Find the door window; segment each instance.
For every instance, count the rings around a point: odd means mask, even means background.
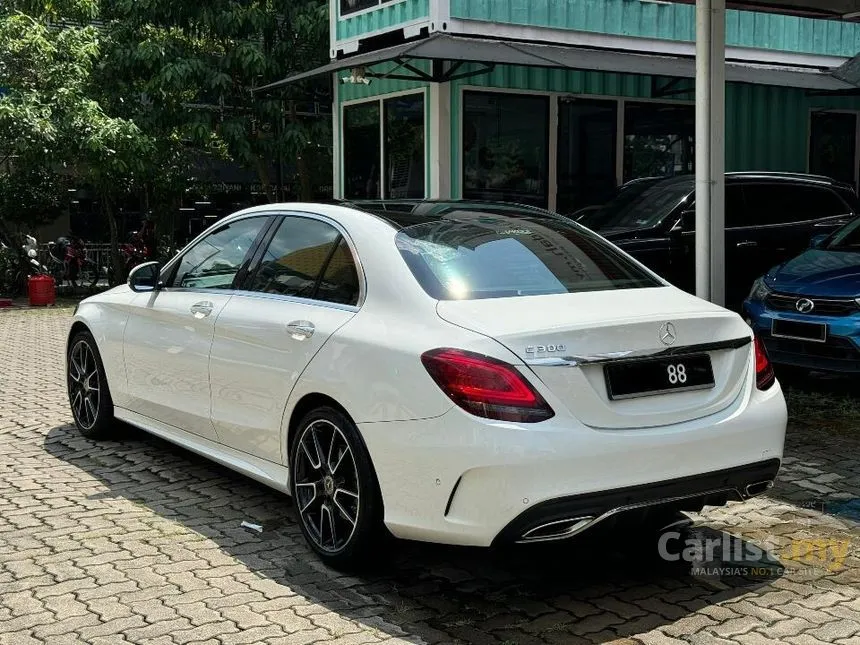
[[[172,287],[226,289],[232,288],[236,276],[246,259],[250,250],[268,220],[268,217],[251,217],[227,224],[217,229],[201,240],[185,253],[168,285]]]
[[[285,217],[277,232],[263,255],[259,267],[251,279],[249,289],[258,292],[297,297],[316,299],[343,304],[357,304],[359,284],[355,263],[348,245],[334,226],[318,220],[299,217]]]

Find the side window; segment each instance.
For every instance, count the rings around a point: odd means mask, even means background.
[[[317,298],[324,301],[342,304],[354,305],[358,304],[359,290],[359,282],[357,270],[352,253],[346,241],[341,237],[339,243],[326,268],[319,286]]]
[[[735,184],[727,184],[725,198],[725,228],[733,228],[741,226],[755,225],[748,223],[753,217],[746,203],[744,191],[742,186]]]
[[[358,279],[354,261],[349,247],[335,228],[322,221],[299,217],[285,217],[263,256],[259,268],[251,280],[249,290],[282,295],[316,299],[345,304],[357,304]]]
[[[742,187],[735,184],[727,184],[725,188],[725,227],[730,228],[748,225],[744,223],[749,217]],[[695,193],[689,198],[682,214],[681,227],[684,232],[694,232],[696,228],[696,210]]]
[[[848,214],[850,210],[849,206],[830,189],[823,187],[786,184],[756,184],[745,187],[746,199],[758,221],[754,224],[769,225],[789,224]]]
[[[249,251],[268,220],[267,216],[243,219],[220,227],[201,240],[184,254],[169,285],[173,287],[196,288],[230,289]]]

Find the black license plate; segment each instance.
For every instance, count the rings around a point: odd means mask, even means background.
[[[772,322],[772,336],[782,338],[805,340],[820,342],[826,342],[827,338],[827,325],[820,323],[811,323],[774,319]]]
[[[681,391],[713,388],[715,384],[710,356],[706,354],[631,361],[605,365],[604,371],[609,399],[616,400],[656,395]]]

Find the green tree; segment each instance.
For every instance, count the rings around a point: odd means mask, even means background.
[[[169,0],[103,0],[103,12],[110,40],[101,73],[121,103],[113,108],[132,119],[158,140],[184,142],[187,151],[227,158],[256,171],[271,200],[276,197],[271,167],[280,159],[295,160],[301,197],[312,198],[314,157],[326,153],[331,136],[329,119],[300,117],[296,106],[303,102],[330,102],[328,83],[309,82],[276,96],[256,96],[251,90],[327,59],[328,43],[327,3],[323,0],[214,0],[204,3],[180,3]],[[167,158],[175,154],[175,146],[164,149]]]
[[[44,205],[59,206],[68,179],[94,186],[100,197],[111,235],[114,268],[120,269],[116,223],[110,208],[118,195],[141,180],[147,169],[148,157],[156,147],[152,138],[142,132],[133,120],[110,114],[104,107],[102,88],[96,84],[95,72],[101,60],[102,34],[94,25],[76,26],[62,23],[67,18],[88,22],[96,16],[97,5],[87,0],[20,2],[12,0],[0,12],[0,87],[5,88],[0,103],[0,150],[5,160],[5,171],[0,182],[1,212],[4,219],[20,223],[23,215],[29,214],[29,224],[50,216]]]

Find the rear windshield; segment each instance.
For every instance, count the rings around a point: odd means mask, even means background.
[[[547,216],[511,216],[463,211],[445,218],[404,228],[396,236],[396,245],[418,281],[428,294],[440,300],[480,299],[664,286],[657,279],[596,235],[564,219]]]
[[[693,190],[692,182],[656,182],[644,181],[624,187],[614,199],[600,208],[584,215],[578,222],[594,230],[605,231],[628,229],[633,230],[655,227],[660,224],[664,218],[672,212]]]

